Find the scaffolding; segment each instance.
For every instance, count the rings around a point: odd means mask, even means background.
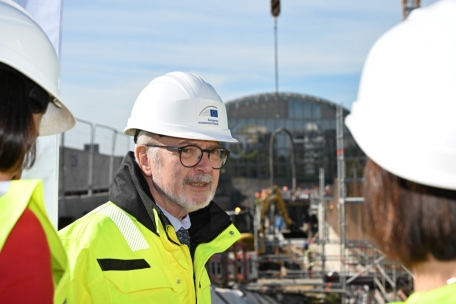
[[[387,260],[384,254],[368,241],[363,239],[357,240],[351,240],[347,239],[347,229],[346,210],[347,204],[360,204],[364,203],[364,197],[346,197],[345,153],[344,138],[344,123],[343,108],[341,104],[337,111],[336,118],[337,122],[336,127],[337,149],[337,165],[338,221],[340,251],[340,268],[339,281],[341,293],[341,303],[347,303],[349,294],[349,285],[364,277],[367,282],[372,282],[373,286],[380,294],[376,293],[376,301],[380,303],[383,302],[396,301],[398,296],[397,284],[398,279],[402,279],[409,284],[409,289],[411,289],[412,275],[405,267],[397,262]],[[325,246],[332,241],[328,237],[325,227],[321,227],[320,238],[321,250],[322,272],[325,272],[325,262],[328,258],[325,255]],[[325,215],[325,201],[322,190],[320,190],[320,212],[321,222],[323,226],[328,224]],[[320,188],[324,186],[324,172],[320,168]]]
[[[398,262],[387,260],[383,253],[370,242],[362,238],[354,239],[347,237],[348,223],[346,207],[361,209],[365,199],[361,196],[353,197],[347,197],[347,184],[360,179],[356,178],[346,178],[345,165],[346,167],[344,135],[344,112],[343,107],[339,106],[336,113],[337,171],[336,196],[325,196],[325,175],[322,167],[319,171],[319,192],[310,197],[309,213],[317,214],[318,220],[318,233],[311,238],[303,239],[280,239],[275,235],[269,239],[263,238],[265,245],[281,249],[281,253],[272,252],[258,256],[258,265],[270,264],[272,268],[258,270],[258,280],[249,284],[247,288],[251,290],[269,293],[297,293],[305,295],[317,295],[322,299],[329,294],[337,294],[340,303],[385,303],[398,300],[406,300],[408,291],[412,291],[412,273]],[[316,262],[311,271],[309,266],[311,262],[307,252],[303,247],[304,242],[309,242]],[[333,219],[331,227],[327,214],[329,204],[337,204],[337,210],[331,211],[331,215],[335,217],[337,212],[337,225]]]

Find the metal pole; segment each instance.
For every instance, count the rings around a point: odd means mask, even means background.
[[[113,166],[114,158],[115,146],[117,130],[109,126],[99,124],[95,124],[95,131],[97,127],[102,128],[104,128],[110,130],[114,132],[113,137],[112,153],[110,159],[109,173],[108,183],[110,184],[113,178]],[[92,180],[93,178],[93,169],[92,171]]]
[[[274,28],[275,46],[275,80],[276,94],[276,98],[278,98],[278,59],[278,52],[277,33],[277,17],[275,17],[274,20]]]
[[[275,224],[274,220],[275,210],[275,205],[273,204],[270,205],[269,214],[270,212],[269,217],[270,222],[269,225],[269,230],[271,234],[271,235],[275,235]],[[275,239],[273,240],[275,241]],[[275,242],[273,243],[275,244]]]
[[[258,230],[260,222],[259,221],[260,211],[260,207],[257,199],[255,197],[254,210],[254,250],[257,255],[258,253]]]
[[[61,152],[60,161],[60,170],[61,174],[59,174],[60,180],[60,196],[63,202],[64,202],[65,198],[65,174],[64,170],[65,168],[64,163],[65,165],[65,157],[64,159],[65,154],[64,151],[65,151],[64,147],[65,143],[65,133],[64,131],[61,135],[61,141],[60,150],[61,148],[60,154]]]
[[[130,150],[130,139],[133,137],[129,136],[128,136],[124,134],[123,133],[116,130],[116,139],[119,135],[124,137],[125,139],[126,137],[126,152],[127,154]],[[116,141],[117,143],[117,140]]]
[[[337,115],[336,113],[337,121],[337,158],[338,180],[338,192],[339,202],[338,206],[339,210],[339,230],[340,244],[341,266],[341,276],[340,274],[341,289],[346,290],[345,263],[345,227],[345,165],[344,156],[343,127],[343,108],[341,104],[337,109]],[[342,303],[345,303],[346,294],[342,294]]]
[[[274,166],[273,149],[274,139],[277,133],[277,130],[275,130],[271,135],[269,146],[269,164],[270,182],[270,186],[272,192],[272,188],[274,185]]]
[[[318,225],[319,229],[319,234],[321,245],[321,250],[322,272],[322,277],[324,277],[326,271],[325,270],[325,246],[326,238],[325,229],[324,225],[326,225],[325,220],[325,208],[324,187],[324,169],[320,168],[319,172],[320,184],[320,194],[319,215],[319,221]]]
[[[295,157],[295,149],[294,138],[292,134],[288,129],[282,128],[277,128],[271,135],[269,146],[269,162],[270,182],[271,192],[274,185],[273,157],[273,149],[274,139],[277,134],[281,132],[285,132],[289,137],[291,141],[292,147],[291,155],[292,175],[292,199],[294,202],[296,195],[296,180]]]
[[[94,146],[93,148],[94,143],[95,131],[94,127],[92,123],[78,118],[76,118],[77,121],[83,123],[88,124],[90,127],[90,143],[88,173],[88,196],[92,196],[93,192],[93,168],[94,150]]]
[[[113,141],[111,155],[110,159],[109,176],[109,182],[111,185],[112,179],[113,181],[114,159],[115,149],[117,133],[119,133],[115,130],[114,129],[113,137]]]

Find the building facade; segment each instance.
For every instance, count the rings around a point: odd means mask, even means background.
[[[325,184],[332,184],[337,175],[336,114],[338,105],[329,101],[304,94],[282,93],[265,93],[241,98],[226,103],[229,127],[233,135],[240,143],[227,146],[231,153],[230,158],[222,173],[234,179],[241,179],[236,185],[243,184],[244,191],[249,190],[245,188],[261,188],[269,185],[270,173],[269,147],[272,134],[280,128],[288,130],[293,135],[291,140],[286,131],[279,132],[274,138],[273,145],[273,162],[274,184],[291,187],[292,173],[292,141],[295,149],[295,167],[297,186],[304,188],[314,185],[318,185],[319,169],[323,167],[325,174]],[[359,178],[362,173],[364,155],[354,141],[349,131],[344,126],[344,147],[347,164],[347,177]],[[348,109],[343,109],[344,119],[349,113]]]

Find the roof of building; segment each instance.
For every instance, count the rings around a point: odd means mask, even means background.
[[[228,108],[233,105],[247,105],[251,102],[259,102],[262,100],[275,100],[278,96],[278,99],[286,101],[290,99],[299,100],[318,103],[326,105],[335,108],[340,105],[335,103],[328,100],[310,95],[304,94],[295,93],[287,92],[281,92],[277,94],[274,92],[269,93],[262,93],[250,95],[232,100],[226,102],[226,105]],[[345,111],[349,112],[349,110],[344,107],[344,113]]]

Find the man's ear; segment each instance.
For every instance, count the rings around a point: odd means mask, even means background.
[[[149,176],[153,175],[152,174],[152,169],[149,162],[149,156],[147,152],[148,150],[146,146],[139,145],[135,147],[135,155],[138,162],[138,164],[142,171],[144,175]]]

